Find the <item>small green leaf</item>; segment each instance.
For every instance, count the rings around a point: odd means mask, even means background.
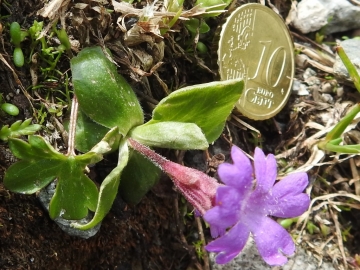
[[[286,229],[290,228],[290,227],[293,223],[297,221],[297,218],[286,218],[288,219],[284,219],[278,220],[278,222],[282,227]]]
[[[130,86],[122,76],[117,73],[116,66],[107,59],[100,47],[84,48],[77,56],[71,60],[71,67],[75,92],[79,102],[81,110],[94,121],[106,127],[111,128],[117,125],[121,134],[125,136],[131,128],[137,125],[143,124],[143,114],[139,103],[135,94]]]
[[[1,105],[1,109],[8,114],[12,116],[17,116],[19,114],[19,110],[18,107],[12,104],[8,103],[4,103],[2,104]]]
[[[17,46],[20,46],[21,38],[21,30],[20,26],[18,22],[12,22],[10,26],[10,34],[12,43]]]
[[[18,47],[14,49],[13,56],[13,60],[16,67],[22,67],[24,64],[24,55],[22,49],[19,47]]]
[[[10,138],[15,138],[24,135],[31,135],[35,133],[37,131],[41,129],[41,125],[37,124],[31,124],[31,119],[32,118],[28,119],[23,122],[19,120],[13,123],[10,128],[8,125],[3,126],[0,130],[0,139],[6,141]]]
[[[126,201],[130,203],[135,204],[139,203],[143,197],[156,183],[160,177],[162,171],[150,161],[142,155],[134,150],[130,149],[130,155],[128,164],[125,168],[122,173],[120,186],[119,191],[120,196]]]
[[[60,159],[64,156],[59,153],[46,141],[40,136],[29,136],[29,141],[28,143],[22,140],[18,139],[9,139],[9,145],[10,149],[14,155],[19,159],[22,159],[30,161],[34,161],[40,158]]]
[[[35,20],[33,24],[29,29],[28,31],[32,40],[34,41],[37,40],[40,35],[43,28],[43,21],[39,22],[38,22]]]
[[[99,162],[103,157],[101,155],[111,148],[114,140],[114,135],[118,136],[118,129],[114,128],[93,148],[95,152],[89,152],[85,154],[77,156],[66,156],[56,151],[49,143],[39,136],[29,136],[28,143],[18,139],[9,139],[9,146],[14,155],[22,160],[12,165],[6,172],[4,179],[5,186],[11,191],[29,194],[36,192],[56,179],[56,188],[55,193],[50,203],[49,212],[51,219],[61,215],[64,219],[81,219],[88,215],[88,210],[95,211],[98,199],[98,190],[94,182],[87,177],[84,172],[88,164],[93,164]]]
[[[98,190],[94,182],[84,174],[84,170],[87,164],[87,161],[79,162],[76,157],[71,156],[64,162],[59,163],[56,167],[56,175],[58,180],[55,193],[50,202],[49,209],[49,214],[52,219],[54,219],[59,216],[65,219],[81,219],[87,216],[88,210],[95,211],[98,197]]]
[[[190,18],[189,20],[184,23],[186,28],[191,32],[191,33],[196,34],[198,30],[200,34],[207,33],[209,30],[210,32],[210,27],[204,22],[202,21],[200,24],[200,20],[196,18]]]
[[[24,194],[32,194],[38,191],[46,186],[55,179],[57,174],[58,169],[58,161],[50,159],[41,159],[41,160],[32,162],[25,160],[20,161],[10,166],[6,172],[4,179],[4,183],[5,187],[11,191]],[[19,140],[17,139],[11,139],[14,140]],[[46,170],[43,168],[47,168]]]
[[[313,223],[310,221],[309,221],[306,223],[306,227],[309,233],[312,234],[320,232],[319,226],[318,228],[314,223]]]
[[[61,29],[57,31],[57,35],[62,45],[65,46],[66,51],[67,50],[71,50],[71,46],[68,35],[67,34],[65,30],[63,29]]]
[[[158,123],[138,126],[131,130],[129,136],[134,139],[143,144],[154,147],[158,147],[176,149],[184,150],[193,149],[208,149],[208,143],[201,129],[197,125],[192,123],[170,122],[160,122]]]
[[[100,187],[99,197],[96,208],[94,217],[89,223],[85,224],[74,223],[73,226],[78,229],[85,230],[89,229],[97,225],[105,216],[109,212],[117,194],[120,180],[120,176],[125,166],[127,165],[129,156],[129,151],[128,146],[125,139],[120,143],[118,164],[103,181]]]
[[[161,101],[155,108],[153,112],[153,118],[144,125],[149,125],[160,122],[173,122],[194,123],[201,128],[210,144],[220,136],[225,124],[227,118],[230,114],[235,104],[239,99],[244,85],[242,80],[238,79],[214,82],[186,87],[178,90],[172,93]]]

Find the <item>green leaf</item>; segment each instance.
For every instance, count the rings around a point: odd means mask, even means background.
[[[189,20],[184,22],[185,27],[186,27],[191,33],[196,34],[198,30],[200,34],[207,33],[209,30],[210,32],[210,27],[204,22],[202,21],[200,24],[200,20],[196,18],[190,18]]]
[[[55,179],[57,174],[58,168],[58,160],[54,159],[41,159],[38,161],[32,161],[24,160],[17,162],[9,167],[5,175],[4,179],[4,183],[5,187],[11,191],[20,193],[25,194],[32,194],[38,191],[46,186]],[[10,139],[13,140],[19,140],[17,139]]]
[[[0,140],[7,141],[9,137],[10,138],[14,138],[25,135],[31,135],[35,133],[37,131],[41,129],[41,125],[37,124],[31,124],[31,119],[32,118],[28,119],[23,122],[19,120],[13,123],[10,127],[7,125],[3,126],[0,130]]]
[[[24,64],[24,55],[22,49],[20,47],[16,47],[14,50],[13,55],[13,61],[16,67],[22,67]]]
[[[40,136],[29,136],[29,141],[28,143],[22,140],[18,139],[9,139],[9,146],[14,156],[15,156],[19,159],[22,159],[30,161],[35,161],[41,158],[61,159],[64,156],[56,151],[53,147]]]
[[[56,176],[58,180],[55,193],[50,202],[49,209],[49,214],[52,219],[54,219],[59,216],[65,219],[82,219],[88,215],[88,209],[95,211],[97,199],[98,199],[98,190],[94,182],[85,175],[84,172],[85,168],[88,163],[88,159],[81,162],[76,157],[70,156],[63,162],[57,164],[59,165],[50,169],[56,169]]]
[[[336,145],[329,143],[325,143],[325,145],[322,141],[321,148],[319,144],[319,148],[323,149],[324,150],[331,151],[339,153],[348,154],[359,154],[360,152],[360,146],[359,144],[355,145]]]
[[[72,219],[76,220],[81,219],[87,216],[89,210],[93,211],[97,210],[98,198],[99,193],[95,183],[84,174],[87,165],[97,163],[103,158],[102,154],[106,153],[112,149],[113,145],[117,143],[119,135],[118,128],[116,127],[109,131],[101,141],[91,149],[91,151],[82,155],[74,156],[66,156],[58,152],[47,142],[41,136],[29,136],[29,141],[28,143],[18,139],[10,139],[9,146],[14,155],[22,160],[12,165],[6,172],[4,179],[4,183],[7,188],[12,191],[28,194],[34,193],[43,188],[51,182],[56,179],[57,183],[55,193],[49,205],[49,212],[51,219],[60,216],[66,219]]]
[[[342,46],[338,46],[337,45],[336,50],[339,56],[346,68],[351,78],[352,79],[357,90],[360,92],[360,76],[358,73],[356,68],[349,58],[345,52],[345,51]]]
[[[170,122],[160,122],[148,125],[143,125],[136,127],[130,131],[129,136],[134,139],[143,144],[154,147],[158,147],[176,149],[184,150],[193,149],[208,149],[208,143],[201,129],[197,125],[192,123]]]
[[[10,34],[12,43],[17,46],[20,46],[21,38],[21,30],[20,26],[18,22],[12,22],[10,26]]]
[[[360,105],[358,102],[351,110],[351,111],[346,114],[341,120],[341,121],[337,123],[335,127],[327,134],[325,140],[328,141],[330,141],[339,138],[346,128],[352,121],[355,117],[360,111]]]
[[[35,20],[33,24],[29,29],[28,31],[32,40],[34,41],[37,40],[40,35],[41,32],[43,28],[43,21],[39,22],[38,22]]]
[[[17,116],[19,114],[19,110],[18,107],[10,103],[2,103],[4,104],[0,104],[2,105],[0,106],[3,111],[12,116]]]
[[[114,128],[113,128],[106,134],[105,134],[104,138],[91,149],[90,152],[93,152],[99,154],[104,154],[116,150],[114,149],[118,149],[121,137],[121,136],[118,131],[118,128],[116,127]],[[87,155],[82,155],[85,156]]]
[[[86,224],[74,223],[73,226],[78,229],[85,230],[89,229],[97,225],[105,216],[109,212],[117,194],[120,180],[121,173],[128,162],[129,155],[129,151],[128,146],[125,139],[120,143],[118,164],[103,181],[100,187],[99,197],[96,208],[95,214],[93,218],[90,222]]]
[[[117,73],[116,66],[105,56],[100,47],[84,48],[77,57],[71,59],[71,67],[73,78],[74,89],[80,105],[80,109],[96,122],[106,127],[111,128],[118,125],[119,131],[122,135],[126,135],[129,130],[134,126],[143,124],[143,114],[139,103],[135,94],[130,86],[122,76]]]
[[[150,161],[142,155],[134,150],[130,149],[130,155],[128,164],[125,168],[122,173],[120,186],[119,191],[120,196],[126,201],[130,203],[136,204],[140,202],[143,197],[157,182],[161,175],[161,170]]]
[[[173,122],[194,123],[201,128],[208,142],[211,143],[220,136],[225,124],[227,118],[230,114],[235,104],[239,99],[244,86],[243,81],[239,79],[234,80],[220,81],[186,87],[178,90],[172,93],[161,101],[155,108],[153,112],[153,118],[144,125],[149,125],[161,122]]]

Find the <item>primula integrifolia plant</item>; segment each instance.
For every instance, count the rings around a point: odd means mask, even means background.
[[[221,135],[228,117],[241,95],[245,83],[240,79],[213,82],[185,87],[174,91],[159,102],[153,110],[151,121],[144,122],[144,115],[140,103],[131,87],[123,77],[117,72],[117,68],[99,46],[84,49],[71,60],[72,81],[76,97],[73,98],[69,127],[68,153],[61,153],[42,137],[31,135],[27,141],[9,138],[9,148],[20,161],[12,165],[5,174],[4,183],[9,190],[25,194],[33,194],[44,188],[56,179],[56,191],[49,204],[49,213],[51,218],[61,217],[70,220],[80,220],[88,216],[89,212],[93,212],[93,218],[89,223],[74,222],[71,226],[83,230],[87,230],[99,224],[109,211],[118,192],[127,203],[136,204],[159,179],[160,171],[155,165],[130,147],[135,140],[144,146],[183,150],[194,149],[204,150]],[[182,166],[165,161],[156,165],[169,173],[174,182],[190,202],[203,214],[213,206],[217,185],[215,180],[208,185],[201,181],[196,181],[203,173],[192,170],[182,171]],[[101,161],[106,153],[118,150],[118,164],[105,178],[99,187],[86,175],[87,167]],[[77,155],[74,149],[82,153]]]
[[[282,265],[288,261],[286,255],[292,255],[295,250],[295,245],[289,233],[269,216],[288,218],[299,216],[307,209],[310,203],[309,196],[303,192],[308,183],[307,174],[302,172],[290,174],[274,185],[277,175],[277,167],[275,158],[271,153],[266,157],[260,148],[256,148],[254,156],[254,169],[249,159],[234,145],[230,153],[234,164],[224,163],[219,166],[218,173],[221,180],[225,185],[217,188],[216,199],[216,206],[205,213],[204,218],[210,225],[212,236],[218,238],[206,246],[207,251],[219,253],[216,258],[216,263],[223,264],[229,262],[243,249],[251,232],[261,256],[269,265]]]

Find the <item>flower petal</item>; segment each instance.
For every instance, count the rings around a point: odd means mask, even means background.
[[[266,157],[262,150],[260,148],[256,147],[254,155],[254,162],[256,181],[256,192],[263,193],[265,193],[269,191],[273,186],[275,182],[277,175],[277,165],[275,157],[271,154],[270,154]]]
[[[246,243],[250,233],[248,227],[241,223],[238,223],[232,228],[223,236],[209,243],[205,248],[211,252],[215,252],[220,253],[216,257],[216,264],[224,264],[228,262],[238,255],[244,247]]]
[[[286,197],[282,197],[281,199],[277,200],[273,198],[272,198],[268,201],[268,205],[266,207],[266,211],[268,215],[274,216],[282,218],[290,218],[299,216],[303,214],[308,208],[310,203],[310,199],[308,195],[304,193],[301,194],[288,196]]]
[[[268,202],[266,208],[268,214],[278,217],[286,218],[295,217],[300,215],[306,211],[310,203],[310,199],[308,195],[304,193],[302,193],[308,183],[308,178],[306,173],[294,173],[286,177],[275,185],[269,194],[268,198]]]
[[[233,146],[231,150],[231,156],[234,164],[224,163],[219,165],[218,172],[220,178],[226,185],[234,187],[239,189],[239,191],[243,192],[246,190],[250,190],[252,186],[252,181],[253,177],[252,176],[253,170],[250,161],[242,151],[237,147]]]
[[[290,174],[280,181],[274,185],[273,190],[272,188],[272,193],[274,197],[282,197],[284,196],[293,194],[294,195],[301,193],[302,193],[308,184],[308,177],[306,173],[302,172],[300,172],[296,173]]]
[[[267,264],[272,265],[284,265],[287,261],[287,257],[282,254],[284,254],[289,256],[295,253],[295,245],[289,233],[282,227],[277,223],[268,217],[264,217],[258,225],[252,229],[253,236],[258,249],[260,254]]]
[[[241,197],[239,193],[235,188],[226,186],[222,186],[217,189],[216,200],[217,205],[206,212],[204,216],[205,221],[210,224],[211,231],[212,237],[216,237],[220,235],[224,234],[225,230],[236,223],[237,223],[238,219],[238,214],[241,206],[240,201],[241,201]]]

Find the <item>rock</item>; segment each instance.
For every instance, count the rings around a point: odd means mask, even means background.
[[[307,33],[316,31],[324,27],[324,33],[327,34],[336,33],[358,28],[360,27],[360,20],[358,20],[360,13],[360,6],[353,5],[350,1],[346,0],[302,0],[298,5],[296,15],[292,22],[293,26],[305,34]]]
[[[242,269],[251,270],[269,270],[273,269],[292,270],[335,270],[335,267],[331,263],[323,262],[319,267],[319,261],[313,257],[309,256],[303,249],[298,247],[294,256],[290,258],[288,262],[283,266],[274,268],[266,264],[261,257],[258,252],[254,242],[252,238],[250,239],[240,254],[233,260],[227,264],[223,265],[219,265],[215,263],[215,255],[210,253],[210,258],[213,270],[244,270]]]
[[[303,75],[304,81],[310,80],[309,79],[317,76],[316,70],[315,72],[313,69],[310,68],[308,68],[304,71]]]
[[[80,230],[75,228],[71,226],[72,223],[77,222],[81,224],[85,224],[92,220],[92,216],[90,213],[87,217],[80,220],[67,220],[61,217],[59,217],[54,220],[55,222],[63,231],[72,236],[75,236],[87,239],[93,236],[99,231],[101,224],[102,223],[100,223],[94,227],[88,230]],[[38,197],[43,207],[48,211],[49,209],[49,203],[55,192],[56,187],[54,182],[50,183],[47,187],[42,189],[39,193],[39,197]]]
[[[292,88],[293,93],[300,96],[304,96],[309,95],[309,91],[307,90],[307,86],[304,84],[300,82],[295,80],[293,83]]]
[[[356,39],[350,39],[340,42],[340,44],[349,58],[356,68],[358,73],[360,74],[360,53],[359,49],[360,45],[360,40]],[[350,80],[349,74],[346,68],[337,53],[333,68],[334,72],[334,74],[338,79],[343,80]]]

